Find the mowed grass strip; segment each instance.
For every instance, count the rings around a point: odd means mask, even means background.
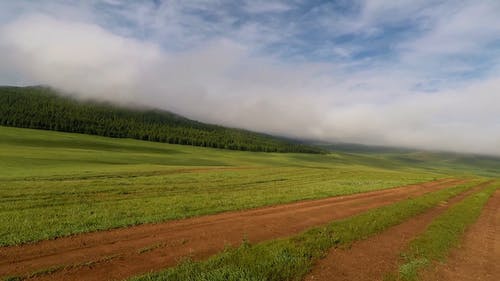
[[[159,273],[154,273],[130,279],[134,281],[158,281],[162,280],[177,281],[209,281],[222,280],[255,281],[301,280],[310,270],[316,260],[325,255],[330,248],[335,246],[348,245],[354,241],[369,237],[422,212],[441,202],[459,194],[478,184],[478,180],[469,183],[431,193],[415,198],[402,201],[342,220],[334,222],[326,226],[312,229],[296,236],[289,238],[270,241],[253,245],[245,241],[242,245],[236,248],[230,248],[206,261],[195,262],[188,260],[175,267]]]
[[[165,175],[129,176],[125,173],[120,178],[103,178],[56,180],[29,180],[0,182],[0,246],[12,245],[65,236],[73,234],[170,220],[291,202],[302,200],[357,193],[432,180],[429,176],[408,173],[346,167],[335,169],[326,169],[275,167],[265,169],[221,170],[165,173]]]
[[[485,204],[495,191],[500,187],[500,183],[497,182],[478,192],[469,196],[461,202],[453,206],[443,214],[434,220],[425,232],[411,242],[408,250],[403,254],[404,262],[399,268],[398,276],[393,278],[388,278],[408,281],[411,280],[418,280],[419,272],[430,265],[435,261],[444,261],[450,249],[458,245],[461,237],[468,226],[475,222],[479,216]]]
[[[350,156],[265,153],[232,151],[156,143],[126,139],[119,139],[27,129],[0,127],[0,246],[15,245],[88,232],[148,223],[156,223],[170,220],[292,202],[296,201],[357,193],[429,181],[450,176],[402,167],[395,169],[385,169],[352,163]]]

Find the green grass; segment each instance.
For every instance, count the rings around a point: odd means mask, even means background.
[[[484,206],[492,194],[500,187],[500,183],[496,183],[468,197],[461,202],[452,207],[442,215],[433,221],[426,231],[411,242],[408,250],[403,254],[404,262],[399,268],[399,280],[418,280],[418,275],[421,270],[432,264],[433,261],[444,261],[450,249],[454,247],[459,243],[460,239],[466,228],[477,220]]]
[[[442,178],[451,176],[404,166],[390,169],[353,162],[349,163],[350,156],[338,154],[318,155],[243,152],[156,143],[126,139],[119,139],[37,130],[0,127],[0,246],[19,244],[80,233],[146,223],[151,223],[221,212],[337,195],[356,193]]]
[[[462,166],[457,171],[452,160],[446,165],[419,161],[417,165],[404,164],[380,155],[366,155],[342,153],[334,153],[322,155],[285,153],[266,153],[234,151],[158,143],[38,130],[0,127],[0,246],[14,245],[86,232],[169,220],[290,202],[301,200],[356,193],[398,186],[446,177],[472,177],[478,168],[467,169]]]
[[[476,185],[477,181],[430,193],[416,198],[410,199],[379,208],[342,220],[333,222],[324,227],[314,228],[291,238],[275,240],[254,245],[244,242],[239,248],[230,248],[206,261],[195,262],[188,260],[175,267],[162,272],[149,274],[129,279],[133,281],[158,281],[162,280],[175,281],[216,281],[221,280],[256,281],[301,280],[310,270],[315,261],[325,255],[331,247],[347,246],[354,241],[369,237],[422,212]]]

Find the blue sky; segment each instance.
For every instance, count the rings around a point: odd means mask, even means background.
[[[198,47],[207,41],[222,38],[234,41],[248,47],[253,55],[274,56],[286,62],[321,62],[350,64],[360,67],[397,63],[406,64],[403,57],[418,47],[415,41],[429,37],[440,28],[446,29],[446,19],[454,19],[466,25],[475,25],[467,21],[481,21],[473,15],[481,16],[485,11],[493,18],[500,7],[497,1],[483,1],[482,8],[474,1],[454,1],[196,1],[153,1],[149,3],[121,4],[113,2],[92,4],[92,11],[103,15],[96,18],[99,24],[118,33],[157,43],[167,50],[175,52]],[[427,42],[436,46],[423,46],[428,53],[424,54],[429,61],[414,66],[424,67],[426,72],[436,80],[436,75],[443,79],[466,79],[485,75],[495,67],[490,62],[498,57],[500,40],[497,27],[490,27],[494,32],[477,36],[477,46],[470,49],[449,49],[445,46],[439,46],[441,40]],[[472,26],[472,30],[445,30],[443,41],[449,45],[467,39],[453,33],[477,32]],[[491,22],[485,21],[484,25],[500,23],[490,18]],[[476,26],[478,32],[487,27]],[[470,18],[461,14],[471,13]],[[140,10],[139,15],[132,12]]]
[[[327,1],[313,0],[267,1],[257,0],[234,1],[212,0],[186,1],[120,1],[116,0],[66,1],[20,1],[0,2],[0,49],[3,63],[0,67],[0,83],[5,84],[48,84],[78,96],[95,97],[123,103],[149,105],[175,111],[200,120],[295,137],[374,144],[405,146],[500,154],[500,55],[500,2],[495,0],[472,1],[466,0],[405,0],[397,1],[381,0]]]

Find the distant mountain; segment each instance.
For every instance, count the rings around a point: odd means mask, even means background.
[[[18,127],[41,129],[88,134],[119,138],[128,138],[176,144],[199,146],[225,149],[270,152],[287,152],[320,153],[324,151],[320,148],[286,139],[240,129],[231,128],[194,121],[170,112],[156,109],[136,109],[94,101],[80,101],[63,95],[51,88],[38,86],[30,87],[20,87],[0,86],[0,125]]]

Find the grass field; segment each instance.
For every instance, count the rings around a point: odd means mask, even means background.
[[[392,155],[377,154],[367,155],[344,153],[333,153],[325,155],[264,153],[232,151],[186,146],[164,144],[125,139],[118,139],[36,130],[0,127],[0,245],[11,245],[47,239],[78,233],[151,222],[155,222],[301,200],[361,192],[425,181],[450,176],[468,176],[475,172],[474,167],[466,167],[449,159],[445,168],[443,162],[430,161],[426,164],[422,158],[411,161],[404,157],[405,165],[394,160]]]
[[[224,150],[176,145],[37,130],[0,127],[0,246],[16,245],[75,234],[147,223],[151,223],[283,203],[370,191],[445,178],[471,178],[468,183],[445,189],[376,209],[311,230],[297,236],[251,245],[245,242],[241,247],[228,249],[207,261],[186,263],[159,273],[139,277],[135,280],[241,280],[298,280],[310,270],[315,260],[323,256],[330,247],[344,245],[380,232],[413,216],[485,180],[499,176],[497,169],[500,163],[498,158],[425,152],[334,152],[325,154],[262,153]],[[453,215],[443,221],[452,223],[456,221]]]
[[[275,281],[286,280],[302,280],[303,276],[310,270],[316,260],[323,256],[331,247],[340,246],[347,246],[354,241],[366,238],[382,231],[430,208],[478,184],[478,182],[472,182],[451,188],[430,193],[420,197],[399,202],[372,210],[346,219],[334,222],[324,227],[314,228],[299,235],[290,238],[271,241],[255,245],[245,243],[237,249],[229,249],[207,261],[197,262],[187,261],[177,267],[158,273],[150,274],[130,279],[134,281],[158,281],[162,280],[177,281],[193,281],[242,280],[248,281],[259,280]]]
[[[449,176],[411,167],[400,167],[396,169],[380,168],[375,165],[362,165],[345,154],[312,155],[304,154],[276,154],[219,150],[195,147],[154,143],[125,139],[114,139],[84,135],[35,130],[0,127],[0,245],[11,245],[47,239],[78,233],[150,222],[155,222],[306,199],[361,192],[425,181]]]

